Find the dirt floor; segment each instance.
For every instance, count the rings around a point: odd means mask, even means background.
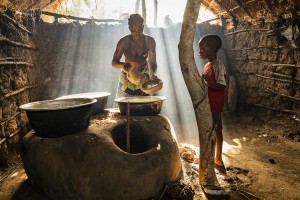
[[[237,115],[234,117],[228,115],[228,113],[224,113],[223,117],[224,121],[224,137],[223,156],[226,167],[226,174],[221,173],[216,169],[217,175],[222,186],[226,188],[226,195],[215,197],[208,196],[203,193],[198,183],[198,156],[199,148],[190,144],[180,143],[181,154],[182,158],[184,177],[181,181],[181,185],[166,187],[160,199],[160,200],[179,199],[183,200],[188,199],[200,200],[211,199],[254,200],[258,199],[275,200],[300,200],[300,122],[298,118],[290,115],[283,115],[275,117],[268,117],[250,113]],[[47,198],[36,191],[31,185],[22,166],[19,155],[11,161],[9,167],[5,170],[0,171],[0,200],[47,200]]]

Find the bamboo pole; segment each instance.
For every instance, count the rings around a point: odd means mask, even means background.
[[[0,101],[3,101],[5,99],[18,94],[22,92],[32,88],[36,87],[38,86],[27,86],[25,87],[20,89],[4,95],[0,98]]]
[[[33,34],[29,31],[22,25],[17,22],[13,19],[11,18],[7,15],[3,13],[2,14],[3,18],[4,17],[10,22],[22,31],[28,33],[30,35],[31,35]]]
[[[15,61],[17,62],[11,61],[0,61],[0,65],[25,65],[31,67],[35,66],[34,65],[34,64],[26,62],[20,61]]]
[[[223,35],[226,36],[227,36],[240,33],[242,32],[257,31],[269,31],[269,29],[243,29],[245,30],[240,30],[233,32],[225,34]]]
[[[36,47],[33,47],[27,44],[25,44],[13,41],[7,38],[0,34],[0,42],[6,42],[13,45],[23,47],[29,49],[37,50],[36,49]]]

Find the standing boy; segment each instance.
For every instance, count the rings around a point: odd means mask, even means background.
[[[222,47],[222,42],[219,36],[215,35],[207,35],[203,37],[199,40],[200,57],[203,59],[208,59],[209,62],[204,66],[203,72],[202,76],[206,82],[208,86],[208,97],[213,120],[213,127],[216,134],[216,152],[214,162],[216,167],[226,174],[226,172],[222,158],[222,142],[223,144],[222,126],[221,113],[223,112],[225,97],[226,79],[226,73],[225,68],[223,64],[217,57],[217,51]],[[218,193],[218,190],[223,190],[222,188],[215,187],[210,189],[205,187],[207,193],[213,193],[212,190]]]

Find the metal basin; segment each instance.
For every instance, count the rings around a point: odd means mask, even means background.
[[[115,100],[116,104],[117,102],[119,107],[121,115],[126,115],[127,113],[127,107],[129,103],[129,114],[132,116],[142,116],[157,115],[160,113],[163,103],[163,102],[166,98],[165,97],[157,96],[142,96],[140,97],[124,97],[116,99]]]
[[[73,99],[51,100],[39,101],[28,103],[20,106],[20,109],[26,111],[27,116],[32,127],[37,135],[41,137],[46,137],[52,138],[59,137],[77,132],[86,129],[89,125],[92,109],[92,105],[98,100],[87,98],[75,98]]]
[[[97,100],[97,102],[93,104],[92,109],[92,115],[96,115],[103,112],[105,107],[106,107],[108,99],[108,96],[111,94],[108,92],[92,92],[88,93],[80,93],[68,95],[62,96],[55,99],[62,99],[79,98],[92,98]]]

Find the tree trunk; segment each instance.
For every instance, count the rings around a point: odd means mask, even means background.
[[[199,180],[201,185],[213,185],[217,183],[216,175],[214,169],[215,141],[215,133],[213,130],[212,117],[208,100],[207,91],[207,86],[204,82],[197,69],[196,64],[194,58],[193,45],[195,33],[196,24],[202,0],[188,0],[185,10],[183,18],[182,29],[180,37],[179,48],[179,55],[181,70],[190,95],[192,100],[193,105],[196,117],[199,134],[200,153],[199,176]]]

